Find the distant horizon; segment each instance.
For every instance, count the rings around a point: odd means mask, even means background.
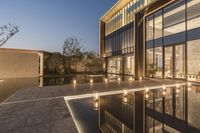
[[[1,14],[0,15],[1,19],[0,26],[11,23],[19,26],[19,32],[10,39],[2,48],[24,49],[33,50],[38,50],[50,52],[62,52],[62,47],[65,40],[68,37],[74,36],[81,40],[81,45],[87,50],[92,50],[98,52],[99,46],[98,34],[99,32],[98,26],[100,17],[108,11],[117,0],[94,0],[96,1],[90,0],[83,1],[81,0],[72,0],[74,1],[59,0],[59,2],[55,2],[54,0],[21,0],[20,2],[9,0],[2,0],[0,7]]]

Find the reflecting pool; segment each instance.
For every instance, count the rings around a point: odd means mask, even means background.
[[[141,132],[150,133],[199,133],[200,131],[200,86],[191,85],[185,85],[181,86],[177,85],[169,88],[164,87],[159,89],[150,89],[152,90],[145,89],[140,91],[130,92],[122,94],[111,95],[107,96],[101,96],[99,102],[99,125],[100,129],[104,132],[121,133],[143,133]]]

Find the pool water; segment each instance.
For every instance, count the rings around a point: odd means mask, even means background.
[[[157,133],[200,133],[200,86],[194,86],[183,85],[181,86],[176,86],[168,88],[152,89],[151,90],[143,89],[140,91],[128,91],[121,94],[117,94],[104,96],[100,96],[97,101],[95,98],[83,99],[74,100],[70,101],[70,108],[73,108],[73,112],[76,112],[75,116],[79,126],[80,130],[83,130],[87,132],[99,132],[99,128],[104,133]],[[87,123],[89,119],[93,119],[91,123]],[[81,105],[81,112],[79,106],[79,105]],[[93,127],[99,127],[97,129]],[[85,118],[82,116],[87,116]],[[81,128],[84,127],[84,129]]]

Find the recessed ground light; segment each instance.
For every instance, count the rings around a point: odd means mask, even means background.
[[[90,79],[90,83],[93,83],[93,79]]]
[[[73,84],[76,84],[76,80],[73,80]]]
[[[119,83],[121,80],[119,77],[118,79]]]
[[[176,84],[176,88],[179,88],[181,86],[178,84]]]
[[[128,90],[124,90],[123,95],[128,95]]]
[[[166,89],[163,89],[163,98],[166,94]]]
[[[176,90],[176,93],[179,93],[180,91],[180,89],[178,87]]]
[[[106,77],[105,80],[106,84],[108,81],[108,79]]]
[[[164,86],[163,84],[163,90],[167,89],[166,88],[165,84]]]

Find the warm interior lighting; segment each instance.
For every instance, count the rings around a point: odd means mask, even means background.
[[[1,79],[0,78],[0,82],[3,82],[5,80]]]
[[[188,86],[191,86],[191,83],[189,81]]]
[[[139,80],[142,80],[142,77],[139,77]]]
[[[73,80],[73,84],[76,84],[76,80]]]
[[[188,91],[192,90],[191,89],[191,87],[188,87]]]
[[[131,77],[130,76],[129,81],[132,81],[134,79]]]

